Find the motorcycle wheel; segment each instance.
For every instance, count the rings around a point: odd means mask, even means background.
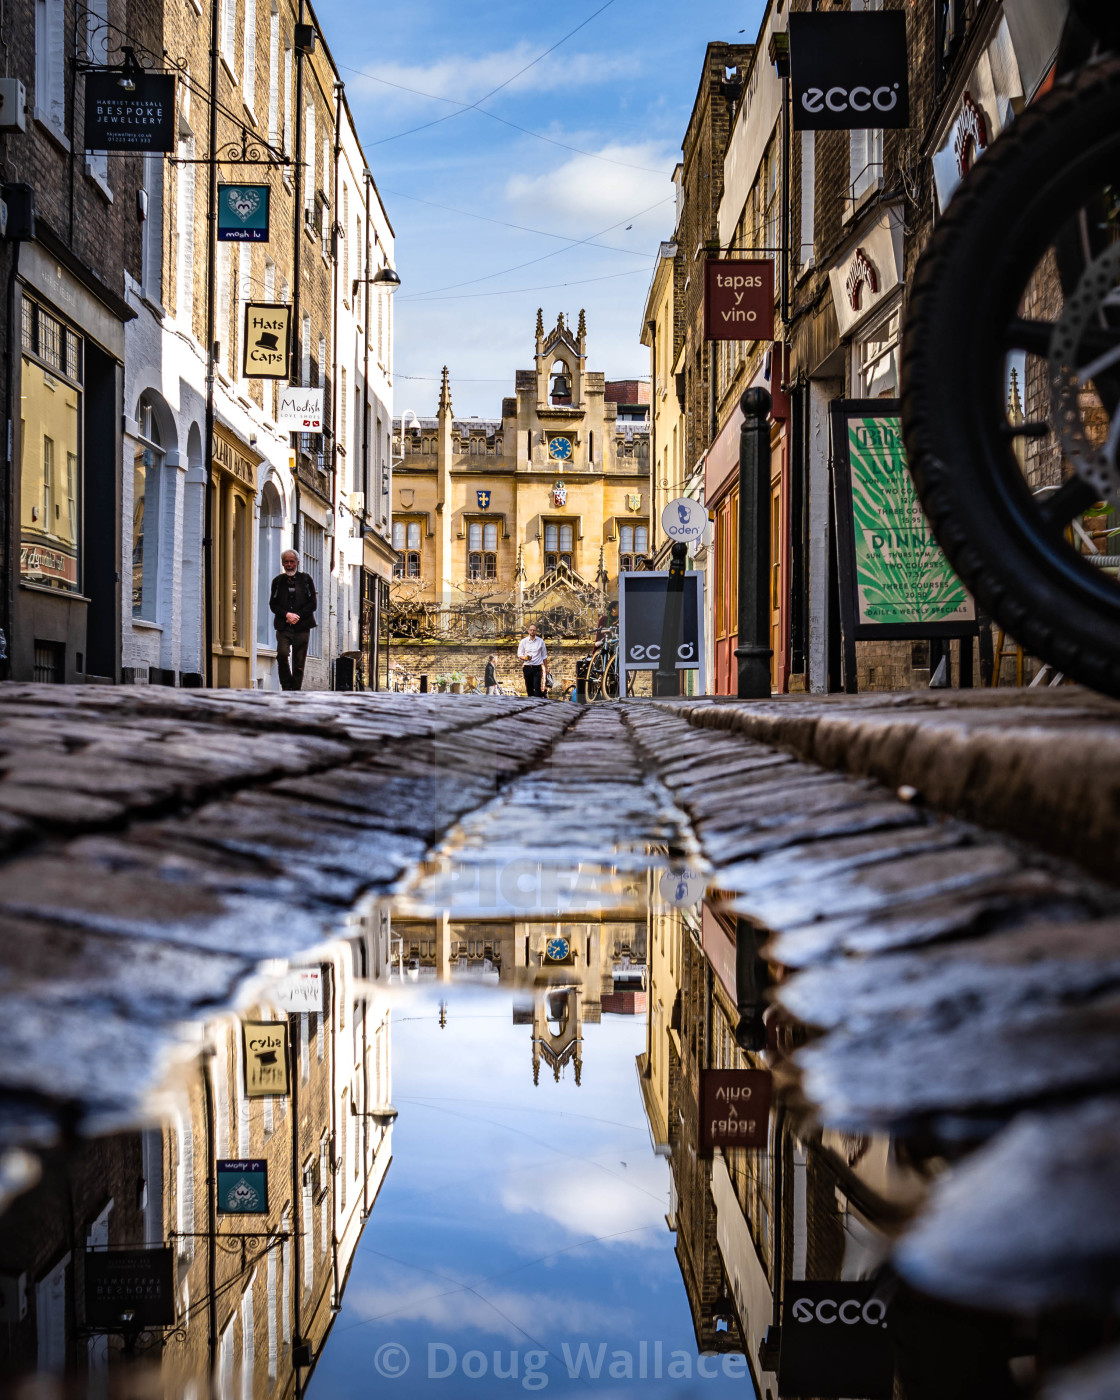
[[[904,325],[901,373],[902,420],[909,465],[923,509],[947,558],[982,608],[1020,645],[1070,678],[1120,698],[1120,584],[1111,567],[1089,562],[1092,544],[1110,559],[1120,551],[1115,483],[1116,435],[1120,430],[1120,276],[1108,270],[1120,261],[1107,252],[1120,240],[1120,61],[1097,64],[1032,104],[980,158],[962,182],[918,261]],[[1027,419],[1008,409],[1009,367],[1021,367]],[[1072,358],[1064,409],[1055,397],[1055,353]],[[1071,466],[1071,414],[1084,447],[1080,463]],[[1112,451],[1112,465],[1086,470],[1083,461]],[[1031,489],[1049,473],[1048,488]],[[1098,371],[1077,379],[1092,364]]]

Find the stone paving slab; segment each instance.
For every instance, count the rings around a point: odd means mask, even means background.
[[[894,791],[909,786],[929,808],[1017,836],[1037,847],[1075,861],[1102,878],[1120,884],[1120,703],[1075,686],[1049,690],[924,691],[854,696],[784,696],[765,701],[706,700],[665,703],[696,727],[735,732],[819,766],[873,779]]]
[[[576,717],[571,707],[507,698],[299,695],[0,686],[0,811],[8,858],[0,866],[0,936],[11,935],[0,962],[0,1145],[7,1125],[19,1132],[29,1104],[99,1121],[133,1112],[159,1075],[161,1059],[174,1044],[176,1025],[230,1000],[261,959],[290,957],[317,945],[361,899],[392,887],[457,820],[492,801],[505,784],[543,757]]]

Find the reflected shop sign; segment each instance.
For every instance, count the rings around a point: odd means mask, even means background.
[[[149,73],[137,68],[131,75],[134,91],[125,91],[120,85],[120,71],[88,71],[85,80],[85,150],[90,151],[136,151],[169,152],[174,151],[176,138],[175,80],[173,75]]]
[[[216,1163],[217,1187],[217,1210],[219,1214],[264,1214],[268,1212],[267,1163],[264,1159],[218,1159]]]
[[[833,1397],[846,1397],[850,1400],[890,1400],[894,1392],[894,1368],[885,1300],[876,1296],[875,1282],[823,1282],[787,1281],[782,1306],[779,1390],[784,1400],[812,1397],[829,1400]]]
[[[323,1013],[323,989],[321,968],[291,968],[276,983],[271,993],[271,999],[277,1008],[289,1014],[300,1013]]]
[[[772,339],[774,331],[774,263],[769,259],[749,260],[708,260],[705,265],[704,310],[704,335],[707,340],[724,341],[738,340],[749,341]]]
[[[124,1319],[135,1328],[171,1326],[176,1322],[173,1283],[173,1250],[167,1246],[153,1249],[130,1249],[86,1250],[84,1257],[85,1297],[85,1322],[88,1327],[118,1330]]]
[[[701,1153],[710,1153],[715,1148],[738,1147],[765,1148],[768,1144],[771,1091],[771,1073],[766,1070],[711,1070],[701,1070],[699,1143]]]
[[[288,1022],[284,1020],[273,1022],[243,1022],[245,1060],[245,1092],[247,1098],[286,1097],[289,1093]]]
[[[908,61],[904,10],[850,12],[803,12],[790,15],[788,25],[794,129],[801,130],[841,130],[879,128],[906,128],[910,125],[908,95]]]

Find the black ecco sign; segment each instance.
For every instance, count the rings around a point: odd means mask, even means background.
[[[783,1397],[856,1397],[860,1400],[889,1400],[893,1394],[894,1365],[889,1339],[887,1303],[876,1295],[874,1282],[815,1282],[791,1281],[786,1284],[782,1312],[779,1390]]]
[[[794,126],[797,130],[820,130],[882,128],[905,128],[909,126],[908,71],[905,12],[900,10],[827,13],[803,12],[789,16],[789,37]]]

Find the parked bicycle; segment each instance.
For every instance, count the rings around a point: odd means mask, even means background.
[[[1112,0],[1072,0],[1053,88],[1019,115],[966,174],[917,265],[904,328],[902,359],[902,420],[910,468],[925,513],[942,549],[981,607],[1023,647],[1069,677],[1120,698],[1120,282],[1120,7]],[[1021,372],[1025,412],[1007,410],[1010,369]]]

